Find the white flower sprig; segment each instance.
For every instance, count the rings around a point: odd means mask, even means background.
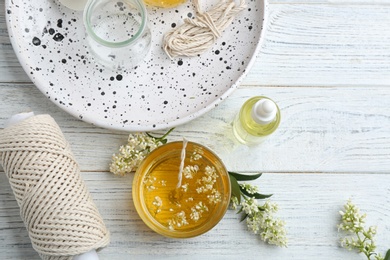
[[[113,155],[112,160],[110,166],[110,172],[114,173],[114,174],[123,176],[128,173],[135,171],[138,167],[144,158],[152,151],[163,144],[167,142],[166,138],[173,129],[173,128],[161,137],[157,138],[147,133],[138,133],[130,134],[128,138],[128,144],[124,145],[119,148],[119,153]]]
[[[282,247],[287,247],[287,239],[285,226],[285,222],[277,218],[273,215],[278,211],[278,205],[268,200],[262,205],[258,205],[258,200],[268,198],[273,195],[266,195],[258,193],[258,187],[247,183],[239,184],[238,181],[243,180],[253,180],[259,178],[262,174],[252,175],[243,175],[231,172],[229,172],[232,187],[231,208],[235,210],[239,208],[238,213],[244,212],[242,220],[246,220],[247,228],[253,233],[259,235],[262,240],[268,243]]]
[[[350,250],[356,250],[360,253],[363,253],[367,258],[369,260],[373,257],[373,259],[378,260],[390,260],[390,248],[387,252],[386,256],[383,258],[380,253],[375,252],[376,247],[374,239],[376,233],[377,228],[374,226],[370,226],[367,230],[364,224],[365,224],[366,214],[361,214],[359,209],[349,200],[344,206],[344,211],[339,212],[341,216],[341,222],[338,226],[338,230],[344,231],[347,235],[347,236],[341,239],[341,246],[342,246]]]

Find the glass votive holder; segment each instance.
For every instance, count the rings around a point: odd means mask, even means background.
[[[135,207],[139,215],[146,225],[156,232],[167,237],[176,238],[188,238],[200,235],[212,229],[223,217],[228,209],[231,193],[231,187],[228,173],[222,161],[209,149],[199,144],[191,142],[187,144],[182,176],[180,181],[179,172],[183,142],[172,142],[156,148],[146,157],[138,168],[133,181],[132,192]]]
[[[114,70],[124,70],[133,68],[143,60],[147,55],[150,49],[151,43],[151,33],[148,25],[147,12],[144,3],[140,0],[89,0],[84,11],[83,19],[87,34],[87,44],[94,60],[101,64],[105,67]]]
[[[145,3],[149,6],[161,7],[168,8],[174,7],[181,4],[186,2],[188,0],[144,0]]]

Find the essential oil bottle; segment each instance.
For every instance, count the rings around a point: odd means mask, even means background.
[[[278,128],[280,121],[281,117],[279,108],[276,103],[272,100],[266,97],[262,96],[255,96],[246,101],[243,105],[236,117],[233,123],[233,131],[235,136],[241,143],[249,145],[261,143],[264,139],[270,135]]]

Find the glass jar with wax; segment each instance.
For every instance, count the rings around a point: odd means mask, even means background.
[[[191,142],[183,146],[184,142],[172,142],[157,148],[149,154],[137,169],[133,182],[133,198],[136,210],[145,224],[158,233],[165,236],[175,238],[187,238],[200,235],[210,230],[222,219],[229,205],[231,190],[229,175],[223,163],[214,153],[204,146]]]
[[[163,7],[168,8],[174,7],[178,5],[186,2],[188,0],[144,0],[145,3],[149,6]]]

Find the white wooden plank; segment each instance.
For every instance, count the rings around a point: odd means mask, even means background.
[[[148,229],[136,213],[131,196],[132,175],[121,178],[104,172],[90,173],[85,172],[82,175],[111,233],[111,244],[99,253],[101,259],[154,259],[158,258],[183,259],[267,259],[278,260],[286,259],[309,260],[316,259],[320,260],[339,259],[347,260],[364,259],[355,253],[339,247],[339,235],[336,227],[339,222],[339,211],[350,197],[367,215],[367,225],[378,225],[377,240],[378,252],[385,253],[390,243],[390,224],[388,220],[390,216],[389,200],[390,190],[388,186],[390,175],[382,174],[359,174],[355,175],[339,174],[266,174],[252,183],[260,186],[262,192],[275,194],[271,199],[280,205],[278,216],[286,221],[289,241],[289,247],[283,249],[266,245],[255,236],[247,232],[245,224],[239,222],[240,216],[230,210],[216,227],[208,233],[199,237],[183,240],[165,238]],[[40,259],[31,247],[27,233],[19,216],[19,210],[5,176],[0,172],[0,250],[2,259]]]
[[[229,170],[277,172],[389,172],[390,165],[390,89],[386,87],[317,88],[307,87],[264,87],[258,86],[239,89],[217,108],[190,123],[177,127],[170,137],[170,141],[181,140],[183,136],[190,140],[209,146],[213,150],[224,160]],[[32,85],[14,85],[0,84],[0,127],[10,115],[29,109],[33,110],[38,114],[49,113],[57,120],[70,144],[83,171],[107,171],[111,155],[118,150],[118,147],[126,142],[127,133],[111,131],[95,127],[70,116],[58,108],[48,100]],[[266,95],[275,100],[280,106],[282,113],[282,121],[278,130],[260,146],[249,147],[239,144],[233,137],[231,123],[244,101],[254,95]]]
[[[0,1],[0,10],[2,10],[0,13],[0,68],[1,82],[31,82],[26,74],[20,65],[12,48],[8,35],[5,17],[5,1]]]
[[[390,0],[269,0],[270,5],[271,4],[323,4],[342,5],[386,5],[390,4]]]
[[[274,4],[270,6],[269,21],[266,25],[263,43],[255,65],[246,79],[244,84],[281,85],[311,86],[358,85],[390,85],[390,79],[390,28],[390,5],[340,5],[286,4],[280,5]]]

